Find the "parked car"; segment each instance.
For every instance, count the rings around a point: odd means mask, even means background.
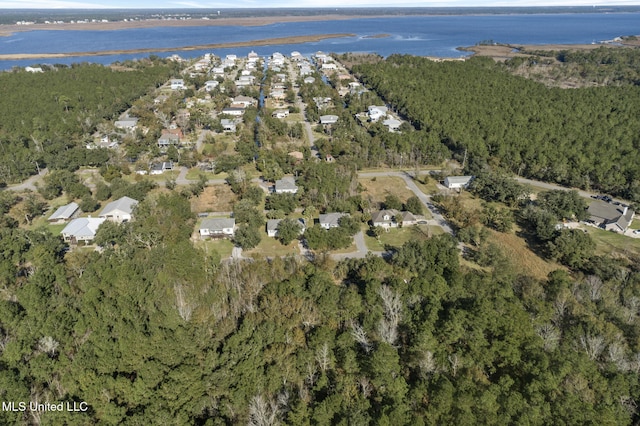
[[[640,234],[640,229],[637,229],[633,231],[633,234]]]

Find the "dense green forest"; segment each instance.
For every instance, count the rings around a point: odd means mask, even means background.
[[[6,220],[0,232],[0,398],[4,401],[87,402],[88,412],[1,412],[1,423],[84,424],[350,424],[632,424],[638,421],[636,403],[639,394],[640,348],[639,326],[640,271],[605,258],[593,259],[587,268],[575,269],[573,277],[560,269],[542,281],[521,275],[502,260],[482,272],[461,267],[457,243],[449,236],[418,239],[402,246],[387,260],[374,256],[334,263],[320,255],[313,264],[296,258],[221,263],[217,253],[198,249],[188,240],[195,221],[186,194],[169,192],[148,196],[140,205],[136,221],[100,229],[105,252],[75,250],[66,254],[61,240],[44,230],[27,231]],[[3,196],[3,208],[15,201]]]
[[[510,74],[506,68],[487,58],[476,58],[463,62],[434,62],[424,58],[395,55],[377,63],[355,65],[352,71],[416,126],[429,132],[447,145],[461,161],[467,156],[468,172],[476,173],[487,164],[520,175],[566,185],[604,191],[640,201],[640,93],[638,85],[611,86],[570,89],[550,88],[536,82]]]
[[[171,75],[171,67],[159,61],[136,61],[134,68],[121,67],[118,71],[112,68],[91,64],[49,67],[46,72],[37,74],[21,71],[0,73],[0,82],[3,94],[0,100],[0,182],[9,183],[18,182],[44,167],[74,169],[84,165],[102,165],[108,157],[100,150],[86,150],[84,146],[100,122],[106,119],[113,119],[130,107],[133,101],[166,81]]]

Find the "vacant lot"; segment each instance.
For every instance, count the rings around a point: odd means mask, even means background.
[[[404,203],[408,198],[414,195],[412,191],[406,187],[404,180],[398,177],[392,176],[384,176],[386,177],[368,178],[360,178],[359,181],[365,190],[361,194],[364,199],[369,199],[372,208],[377,208],[376,203],[382,203],[387,195],[395,195]]]
[[[225,185],[213,185],[205,188],[201,195],[191,201],[191,208],[194,213],[213,212],[228,212],[232,211],[234,202],[236,201],[236,197],[231,190],[229,186]]]
[[[514,267],[516,271],[521,274],[532,276],[539,279],[546,279],[549,273],[558,269],[566,269],[557,263],[547,261],[539,256],[528,247],[525,240],[512,233],[502,233],[490,230],[491,234],[489,240],[498,245]]]
[[[442,234],[444,231],[439,226],[419,225],[400,228],[392,228],[387,232],[383,232],[378,239],[372,236],[371,237],[367,231],[364,231],[366,245],[369,250],[374,251],[381,251],[385,250],[385,247],[400,247],[407,242],[411,240],[423,240],[435,235]]]

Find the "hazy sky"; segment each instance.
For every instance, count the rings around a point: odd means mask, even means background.
[[[634,5],[640,5],[640,0],[625,0],[601,1],[596,3],[592,0],[495,0],[490,1],[470,0],[436,1],[426,1],[400,0],[400,4],[387,0],[350,0],[347,5],[344,0],[299,0],[295,2],[288,0],[237,0],[233,2],[217,0],[212,1],[206,0],[69,0],[0,0],[0,8],[149,8],[154,9],[163,8],[230,8],[291,7],[365,7],[369,6],[378,7],[457,7],[472,6],[476,7],[507,6],[564,6],[577,5],[581,6]]]

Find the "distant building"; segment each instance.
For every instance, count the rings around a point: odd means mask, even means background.
[[[181,90],[186,89],[186,87],[183,79],[171,79],[170,82],[170,88],[173,90]]]

